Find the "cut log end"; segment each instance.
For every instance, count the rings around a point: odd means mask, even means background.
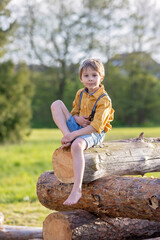
[[[72,232],[71,230],[68,222],[64,215],[60,213],[51,213],[51,214],[47,216],[43,224],[43,239],[46,240],[53,240],[53,236],[54,236],[54,240],[71,240],[72,238]]]
[[[55,174],[55,175],[58,179],[60,181],[64,183],[73,183],[74,181],[73,165],[71,153],[70,151],[63,150],[62,148],[57,148],[53,154],[52,161]],[[58,160],[61,159],[60,161]]]

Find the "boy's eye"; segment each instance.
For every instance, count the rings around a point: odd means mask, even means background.
[[[88,77],[88,75],[83,75],[86,77]]]

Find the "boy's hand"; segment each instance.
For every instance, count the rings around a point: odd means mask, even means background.
[[[65,148],[69,148],[71,144],[72,143],[65,143],[67,144],[63,144],[61,147],[62,149]]]
[[[64,145],[65,148],[65,144],[68,148],[70,142],[71,145],[71,143],[76,137],[74,132],[70,132],[72,133],[69,133],[63,137],[61,141],[62,145]]]
[[[87,116],[79,116],[75,115],[74,117],[76,121],[80,126],[85,127],[89,125],[90,125],[90,121],[89,121]]]

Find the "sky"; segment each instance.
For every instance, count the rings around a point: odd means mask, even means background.
[[[12,0],[11,3],[11,8],[15,9],[15,15],[14,13],[13,18],[14,18],[18,17],[16,15],[16,11],[19,17],[20,16],[23,14],[21,6],[24,4],[22,3],[26,3],[26,1],[27,0]],[[152,2],[156,4],[157,8],[160,8],[160,0],[150,0]],[[159,54],[153,54],[154,59],[158,62],[160,63],[160,58]],[[19,52],[17,52],[17,58],[22,58],[22,60],[26,61],[25,60],[24,58],[23,60],[23,56],[24,54]],[[35,1],[40,3],[39,4],[43,1],[45,0],[37,0]],[[139,0],[130,0],[131,3],[135,3],[133,2],[137,1]],[[27,1],[29,4],[29,2],[33,2],[33,0],[29,0]],[[24,48],[24,52],[25,54],[25,49]],[[149,0],[145,0],[148,1],[149,1]],[[11,50],[12,52],[12,49]]]

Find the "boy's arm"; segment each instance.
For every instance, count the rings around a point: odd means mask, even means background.
[[[73,116],[75,120],[80,126],[85,127],[90,124],[90,121],[89,121],[87,116],[81,116],[75,115]]]
[[[83,135],[87,135],[95,132],[97,131],[90,125],[87,126],[76,131],[72,132],[75,137],[75,138]]]
[[[71,132],[63,137],[61,143],[62,141],[62,144],[70,143],[76,138],[83,135],[87,135],[95,132],[97,131],[90,125],[87,126],[81,129]]]

